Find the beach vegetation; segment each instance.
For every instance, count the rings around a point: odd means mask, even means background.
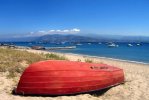
[[[81,62],[81,59],[77,59],[78,62]]]
[[[0,72],[8,72],[8,76],[9,78],[14,77],[19,73],[22,73],[24,71],[25,67],[26,67],[30,64],[34,62],[41,61],[41,60],[45,60],[47,59],[43,56],[38,54],[30,53],[26,51],[21,51],[12,49],[4,48],[0,48]]]
[[[51,53],[47,53],[49,54],[45,54],[46,58],[46,59],[55,60],[68,60],[65,56],[61,56],[57,54]]]
[[[85,59],[85,62],[89,63],[93,63],[93,60],[91,59],[87,59],[89,58]]]
[[[6,72],[8,73],[7,77],[8,75],[8,78],[12,78],[17,76],[17,75],[22,73],[27,66],[32,63],[36,62],[50,59],[55,60],[67,60],[67,58],[63,56],[60,56],[56,54],[51,53],[47,54],[37,54],[26,51],[17,50],[8,48],[0,48],[0,72]]]

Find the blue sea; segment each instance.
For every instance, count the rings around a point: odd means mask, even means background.
[[[33,46],[35,45],[47,47],[57,47],[72,46],[76,46],[76,48],[75,49],[63,50],[56,50],[55,52],[69,53],[80,54],[92,56],[103,57],[118,59],[125,60],[134,61],[138,62],[149,63],[149,43],[139,43],[142,45],[138,46],[137,47],[137,43],[130,43],[134,46],[128,46],[129,43],[115,43],[115,44],[120,46],[116,47],[109,47],[108,48],[107,43],[80,43],[77,45],[78,44],[68,43],[63,43],[59,44],[53,43],[36,43],[20,42],[15,42],[17,43],[12,43],[19,46]]]

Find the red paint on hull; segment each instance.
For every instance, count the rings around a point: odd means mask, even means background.
[[[115,67],[104,64],[85,63],[81,62],[65,61],[50,60],[48,61],[43,61],[32,64],[25,70],[21,77],[18,85],[16,91],[17,94],[25,94],[29,95],[33,94],[42,95],[58,95],[73,94],[86,92],[98,90],[106,88],[114,85],[119,84],[124,82],[124,75],[123,70]]]

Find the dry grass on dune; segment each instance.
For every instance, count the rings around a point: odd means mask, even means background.
[[[4,48],[0,48],[0,72],[8,72],[7,78],[8,76],[8,78],[12,78],[16,76],[18,76],[16,75],[22,73],[25,68],[26,67],[30,64],[34,62],[50,59],[64,60],[68,59],[63,56],[59,56],[55,54],[39,54],[31,53],[26,51],[22,51],[11,49]]]

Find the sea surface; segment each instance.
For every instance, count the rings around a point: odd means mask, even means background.
[[[27,46],[29,47],[37,45],[39,46],[50,47],[59,47],[72,46],[76,46],[76,48],[75,49],[59,50],[53,50],[56,52],[69,53],[80,54],[92,56],[103,57],[118,59],[125,60],[140,62],[145,63],[149,63],[149,43],[139,43],[142,45],[138,46],[137,47],[137,43],[131,43],[132,45],[131,47],[127,45],[130,43],[114,43],[119,46],[117,47],[108,47],[108,44],[106,43],[81,43],[77,44],[71,43],[39,43],[33,42],[35,43],[23,42],[14,42],[13,44],[20,46]]]

